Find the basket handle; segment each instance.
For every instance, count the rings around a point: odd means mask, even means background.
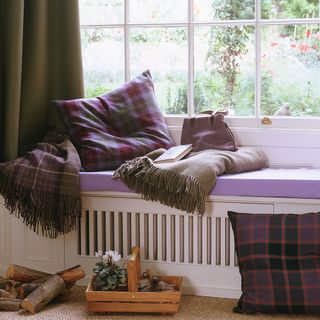
[[[141,265],[139,247],[133,247],[131,251],[131,257],[127,264],[128,282],[128,291],[131,292],[138,292],[138,281],[140,280],[141,276]]]

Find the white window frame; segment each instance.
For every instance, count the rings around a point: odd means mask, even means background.
[[[261,46],[260,39],[262,26],[271,25],[302,24],[320,24],[320,18],[304,19],[261,19],[261,0],[255,0],[255,19],[249,20],[216,21],[208,22],[197,22],[193,21],[193,0],[188,0],[188,21],[176,23],[129,23],[129,0],[124,0],[124,22],[112,24],[80,24],[81,29],[90,28],[123,28],[124,32],[124,58],[125,81],[129,81],[131,77],[130,72],[130,54],[129,33],[131,28],[180,27],[185,27],[188,31],[188,98],[187,115],[165,115],[168,125],[173,127],[182,125],[183,119],[187,116],[192,116],[194,113],[194,93],[193,89],[194,76],[193,72],[194,68],[194,27],[199,26],[221,26],[250,25],[255,27],[255,66],[256,70],[255,79],[255,115],[246,117],[232,116],[227,116],[227,122],[233,127],[252,127],[256,128],[263,127],[299,129],[320,130],[320,117],[278,117],[270,116],[272,123],[267,125],[260,123],[263,117],[260,112],[261,92]]]

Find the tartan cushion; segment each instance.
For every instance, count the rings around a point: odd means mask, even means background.
[[[88,98],[72,100],[56,100],[54,102],[66,125],[70,135],[79,153],[83,168],[88,171],[112,170],[116,168],[126,161],[145,154],[153,150],[160,148],[168,148],[172,146],[173,142],[170,136],[162,114],[156,100],[153,83],[149,71],[146,71],[131,81],[124,84],[120,87],[95,98]]]
[[[251,314],[259,312],[264,313],[302,313],[311,314],[320,313],[320,215],[316,213],[296,214],[253,214],[237,213],[229,211],[228,215],[230,219],[235,237],[235,243],[242,283],[242,294],[234,311]]]

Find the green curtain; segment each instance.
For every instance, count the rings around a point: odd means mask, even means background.
[[[50,99],[67,99],[83,97],[83,80],[80,35],[78,0],[0,0],[0,16],[1,20],[0,33],[0,161],[11,160],[22,154],[34,146],[56,122],[55,119],[56,115],[50,107]]]

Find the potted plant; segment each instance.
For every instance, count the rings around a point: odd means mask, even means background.
[[[104,253],[101,251],[95,253],[96,257],[100,258],[100,261],[96,263],[96,266],[93,271],[95,275],[93,281],[93,289],[96,291],[115,291],[113,290],[123,291],[127,289],[128,279],[127,274],[127,270],[122,266],[121,268],[118,264],[122,256],[116,251],[111,251],[111,250]]]

